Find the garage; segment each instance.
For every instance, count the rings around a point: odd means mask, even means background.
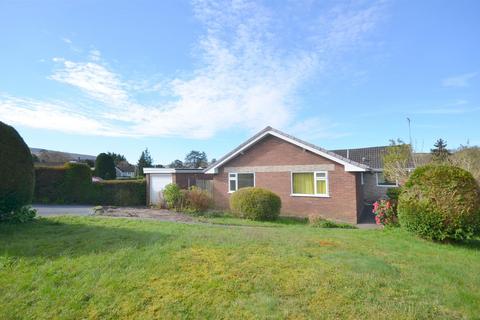
[[[175,183],[183,189],[187,189],[193,186],[204,186],[206,181],[212,181],[212,175],[205,174],[203,169],[154,168],[144,168],[144,172],[146,176],[147,188],[147,205],[162,205],[162,193],[165,186],[171,183]]]

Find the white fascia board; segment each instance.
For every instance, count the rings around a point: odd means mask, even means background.
[[[223,160],[204,173],[213,174],[218,173],[218,167],[231,159],[264,137],[269,134],[291,143],[311,152],[319,155],[340,164],[344,165],[345,171],[350,172],[363,172],[368,171],[367,169],[354,165],[348,162],[342,160],[336,157],[312,147],[304,144],[285,136],[274,131],[267,131],[261,135],[244,146],[228,157]]]
[[[175,171],[175,169],[171,168],[143,168],[143,173],[147,174],[156,173],[174,173]]]

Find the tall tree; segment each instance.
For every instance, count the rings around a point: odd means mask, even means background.
[[[107,154],[111,156],[113,159],[115,166],[119,163],[123,161],[127,161],[124,155],[115,153],[113,152],[108,152]]]
[[[390,140],[390,146],[387,147],[386,152],[383,157],[384,167],[384,174],[386,178],[390,181],[397,181],[401,186],[408,178],[409,174],[409,170],[413,166],[412,161],[411,148],[409,144],[404,143],[401,139],[395,140]]]
[[[203,152],[192,150],[191,152],[186,155],[184,165],[188,168],[192,168],[207,167],[208,165],[208,160],[205,152]]]
[[[149,152],[148,148],[147,148],[143,151],[142,151],[141,155],[137,163],[137,167],[138,173],[137,171],[137,176],[145,176],[145,174],[143,172],[143,168],[152,167],[153,165],[153,160]]]
[[[440,162],[444,162],[449,158],[447,157],[451,154],[447,148],[447,142],[440,138],[435,142],[434,147],[431,151],[432,156],[434,161]]]
[[[111,180],[116,179],[116,173],[115,166],[113,158],[109,155],[105,153],[101,153],[96,157],[95,168],[95,175],[103,179],[107,180]]]
[[[184,168],[184,165],[182,161],[178,159],[175,160],[167,166],[170,168]]]

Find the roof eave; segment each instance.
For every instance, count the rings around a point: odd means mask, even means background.
[[[278,130],[268,127],[267,127],[228,154],[205,170],[205,173],[210,174],[214,174],[218,173],[218,168],[222,165],[230,160],[240,153],[254,144],[269,134],[291,143],[335,162],[344,165],[345,171],[350,172],[362,172],[369,171],[368,166],[356,163],[350,160],[328,151],[312,145],[301,140],[288,135]]]

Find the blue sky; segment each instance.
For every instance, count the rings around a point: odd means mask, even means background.
[[[417,151],[428,150],[437,138],[443,137],[451,148],[465,143],[480,144],[478,125],[480,118],[480,1],[473,1],[255,1],[56,1],[0,1],[0,120],[15,126],[30,146],[72,152],[92,154],[109,151],[125,154],[130,162],[136,162],[141,151],[148,146],[156,163],[168,163],[192,150],[204,150],[210,158],[218,158],[265,126],[270,125],[326,148],[350,148],[388,144],[389,139],[398,137],[408,140],[407,116],[412,120],[412,133]]]

